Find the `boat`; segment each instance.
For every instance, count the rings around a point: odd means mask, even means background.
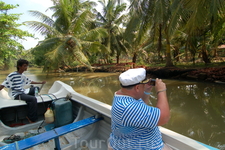
[[[111,106],[91,98],[78,93],[70,86],[60,81],[55,81],[51,88],[49,89],[48,94],[45,94],[37,96],[39,111],[39,121],[32,123],[28,123],[26,120],[26,115],[25,111],[26,105],[25,101],[15,100],[11,100],[8,96],[6,91],[2,90],[0,94],[0,141],[4,141],[4,139],[10,139],[10,137],[21,137],[28,133],[36,133],[33,136],[19,140],[17,140],[10,144],[2,142],[0,142],[0,150],[11,149],[27,149],[31,150],[36,149],[76,150],[108,150],[108,142],[111,130]],[[163,140],[166,143],[174,150],[217,150],[217,149],[175,132],[160,126],[160,130],[162,134]],[[56,126],[55,124],[56,120],[52,123],[48,123],[44,122],[44,114],[47,110],[47,106],[51,105],[55,101],[62,99],[72,102],[72,121],[68,123]],[[64,116],[59,119],[64,119]]]

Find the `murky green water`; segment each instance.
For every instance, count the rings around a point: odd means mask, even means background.
[[[225,150],[225,84],[219,84],[198,82],[194,82],[171,80],[164,80],[167,85],[167,92],[171,110],[171,118],[168,124],[163,126],[167,128],[184,135],[199,141],[218,148],[222,150]],[[29,68],[25,73],[28,76],[35,81],[40,81],[45,80],[47,81],[46,85],[42,89],[41,93],[47,93],[48,89],[50,88],[54,81],[59,80],[70,85],[78,92],[82,94],[98,100],[111,105],[114,92],[120,88],[118,80],[118,73],[82,73],[78,72],[70,73],[50,73],[47,78],[45,73],[42,73],[40,69]],[[13,70],[8,71],[1,71],[0,78],[0,83],[6,78],[4,77]],[[155,105],[156,101],[155,93],[153,93],[150,101],[150,105]]]

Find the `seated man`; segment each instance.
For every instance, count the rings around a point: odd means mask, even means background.
[[[35,122],[38,118],[38,116],[37,109],[38,111],[37,104],[37,100],[35,96],[34,97],[35,92],[35,88],[33,87],[29,89],[24,89],[24,86],[30,84],[45,84],[46,82],[47,81],[38,82],[32,81],[23,74],[24,71],[26,71],[29,63],[28,61],[23,59],[19,59],[17,62],[17,71],[10,73],[5,80],[0,86],[0,90],[2,90],[4,87],[9,88],[9,96],[14,99],[17,100],[23,100],[27,103],[28,107],[28,113],[27,118],[31,124],[31,122]]]
[[[130,69],[126,71],[119,76],[119,80],[122,88],[115,93],[111,113],[111,126],[112,132],[110,136],[109,149],[118,150],[165,150],[170,149],[167,145],[163,143],[161,134],[158,127],[165,124],[169,121],[170,116],[170,112],[166,92],[166,86],[164,82],[160,79],[156,79],[155,84],[155,88],[157,95],[157,102],[156,107],[149,106],[149,96],[154,85],[151,85],[149,80],[146,79],[146,70],[143,68],[137,68],[135,69]]]

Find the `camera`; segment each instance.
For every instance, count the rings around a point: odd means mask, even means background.
[[[155,82],[156,80],[155,79],[151,79],[149,83],[150,85],[155,86]]]

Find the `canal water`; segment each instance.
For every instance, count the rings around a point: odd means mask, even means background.
[[[222,150],[225,150],[225,84],[220,84],[201,82],[195,82],[175,80],[163,80],[167,86],[167,93],[170,106],[171,114],[171,119],[164,127],[201,142],[212,146]],[[77,92],[87,96],[111,105],[113,97],[114,92],[120,88],[118,80],[119,73],[94,73],[72,72],[50,73],[47,77],[46,73],[42,73],[41,69],[35,68],[29,68],[25,73],[29,78],[35,81],[41,81],[45,80],[47,82],[42,89],[41,93],[46,94],[49,88],[50,88],[54,81],[59,80],[63,82],[72,86]],[[6,76],[11,72],[15,70],[1,71],[0,78],[0,83],[2,83]],[[156,94],[154,90],[149,101],[149,105],[155,106],[156,102]]]

